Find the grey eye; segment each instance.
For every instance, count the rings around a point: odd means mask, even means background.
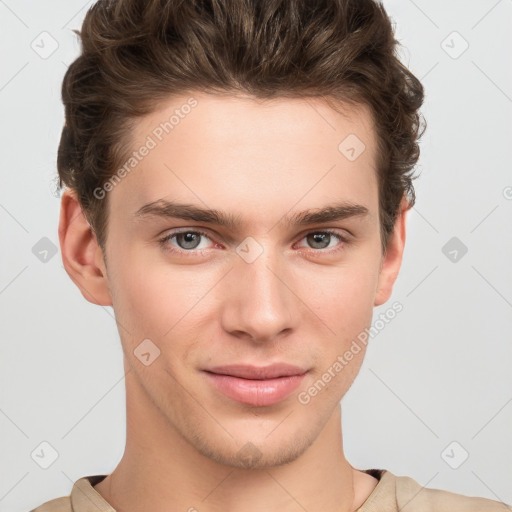
[[[312,248],[319,249],[323,249],[329,246],[332,234],[328,233],[319,232],[317,233],[308,234],[306,238],[308,241],[308,243],[313,243]]]
[[[200,243],[202,235],[200,233],[192,232],[182,232],[184,233],[179,233],[175,235],[176,241],[179,247],[183,249],[195,249]]]

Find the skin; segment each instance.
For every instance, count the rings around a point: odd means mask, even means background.
[[[381,250],[375,158],[376,140],[370,112],[363,105],[338,114],[321,99],[279,99],[263,102],[244,96],[219,96],[194,92],[198,105],[110,192],[108,237],[104,254],[72,191],[63,193],[59,231],[64,268],[89,302],[113,306],[123,347],[127,404],[126,450],[117,468],[94,488],[119,512],[197,510],[201,512],[322,510],[341,512],[357,510],[376,487],[377,479],[349,465],[343,451],[340,401],[358,374],[365,352],[364,348],[305,406],[296,397],[315,383],[371,322],[373,307],[387,302],[400,267],[404,246],[407,203],[403,201],[385,255]],[[246,363],[262,366],[278,361],[297,365],[309,370],[298,390],[277,404],[259,407],[242,404],[223,395],[210,384],[201,369],[223,364]],[[189,220],[151,217],[137,219],[134,214],[143,204],[162,198],[219,210],[239,216],[237,229]],[[283,217],[304,210],[320,208],[339,200],[365,205],[369,214],[304,226],[289,226],[282,222]],[[191,95],[170,98],[151,114],[139,120],[133,135],[133,148],[138,148],[157,125],[171,116]],[[177,252],[169,252],[157,241],[177,228],[200,229],[209,236],[200,238],[202,253],[175,237],[166,244]],[[337,148],[346,135],[355,133],[367,148],[355,161],[349,161]],[[147,367],[133,353],[143,339],[150,339],[161,352]],[[264,252],[249,264],[235,250],[249,236],[258,242]],[[332,236],[325,250],[308,235],[329,228],[351,237],[344,243]],[[258,453],[251,464],[241,456],[243,446]]]

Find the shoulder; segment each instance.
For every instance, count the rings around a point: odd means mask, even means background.
[[[512,508],[504,503],[484,498],[463,495],[444,490],[432,488],[427,488],[422,486],[412,478],[405,476],[396,476],[386,471],[388,478],[395,481],[395,487],[396,499],[398,510],[406,512],[512,512]]]
[[[386,469],[369,469],[363,471],[377,478],[378,483],[361,507],[356,512],[485,512],[512,512],[512,507],[504,503],[484,498],[467,496],[439,489],[424,487],[410,477],[404,476],[398,476]]]
[[[29,512],[72,512],[71,502],[69,497],[61,497],[48,501],[34,509]]]
[[[95,475],[85,476],[75,481],[69,496],[56,498],[42,504],[29,512],[82,512],[86,510],[92,510],[90,506],[94,506],[94,510],[105,512],[116,512],[93,487],[97,483],[104,479],[106,475]]]

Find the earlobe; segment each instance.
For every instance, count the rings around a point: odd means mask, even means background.
[[[59,239],[63,263],[67,273],[80,290],[85,299],[92,303],[99,305],[112,305],[108,284],[106,270],[103,260],[101,248],[99,246],[95,235],[83,213],[82,209],[74,191],[66,190],[62,194],[59,224]]]
[[[403,199],[396,217],[393,231],[389,237],[387,250],[383,257],[374,304],[376,306],[381,305],[388,301],[392,293],[393,286],[398,276],[402,260],[406,236],[406,217],[407,213],[410,208],[408,201]]]

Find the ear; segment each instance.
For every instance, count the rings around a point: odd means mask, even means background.
[[[61,206],[58,232],[62,258],[65,269],[72,280],[77,286],[86,300],[97,305],[113,305],[108,285],[107,274],[102,250],[97,241],[96,236],[84,215],[80,204],[77,199],[75,192],[67,189],[63,193],[61,200]]]
[[[406,236],[406,215],[410,207],[409,203],[405,197],[400,204],[399,210],[396,217],[393,231],[390,235],[388,242],[386,253],[382,256],[381,267],[375,299],[374,305],[377,306],[384,304],[391,296],[393,287],[399,272],[403,254]]]

